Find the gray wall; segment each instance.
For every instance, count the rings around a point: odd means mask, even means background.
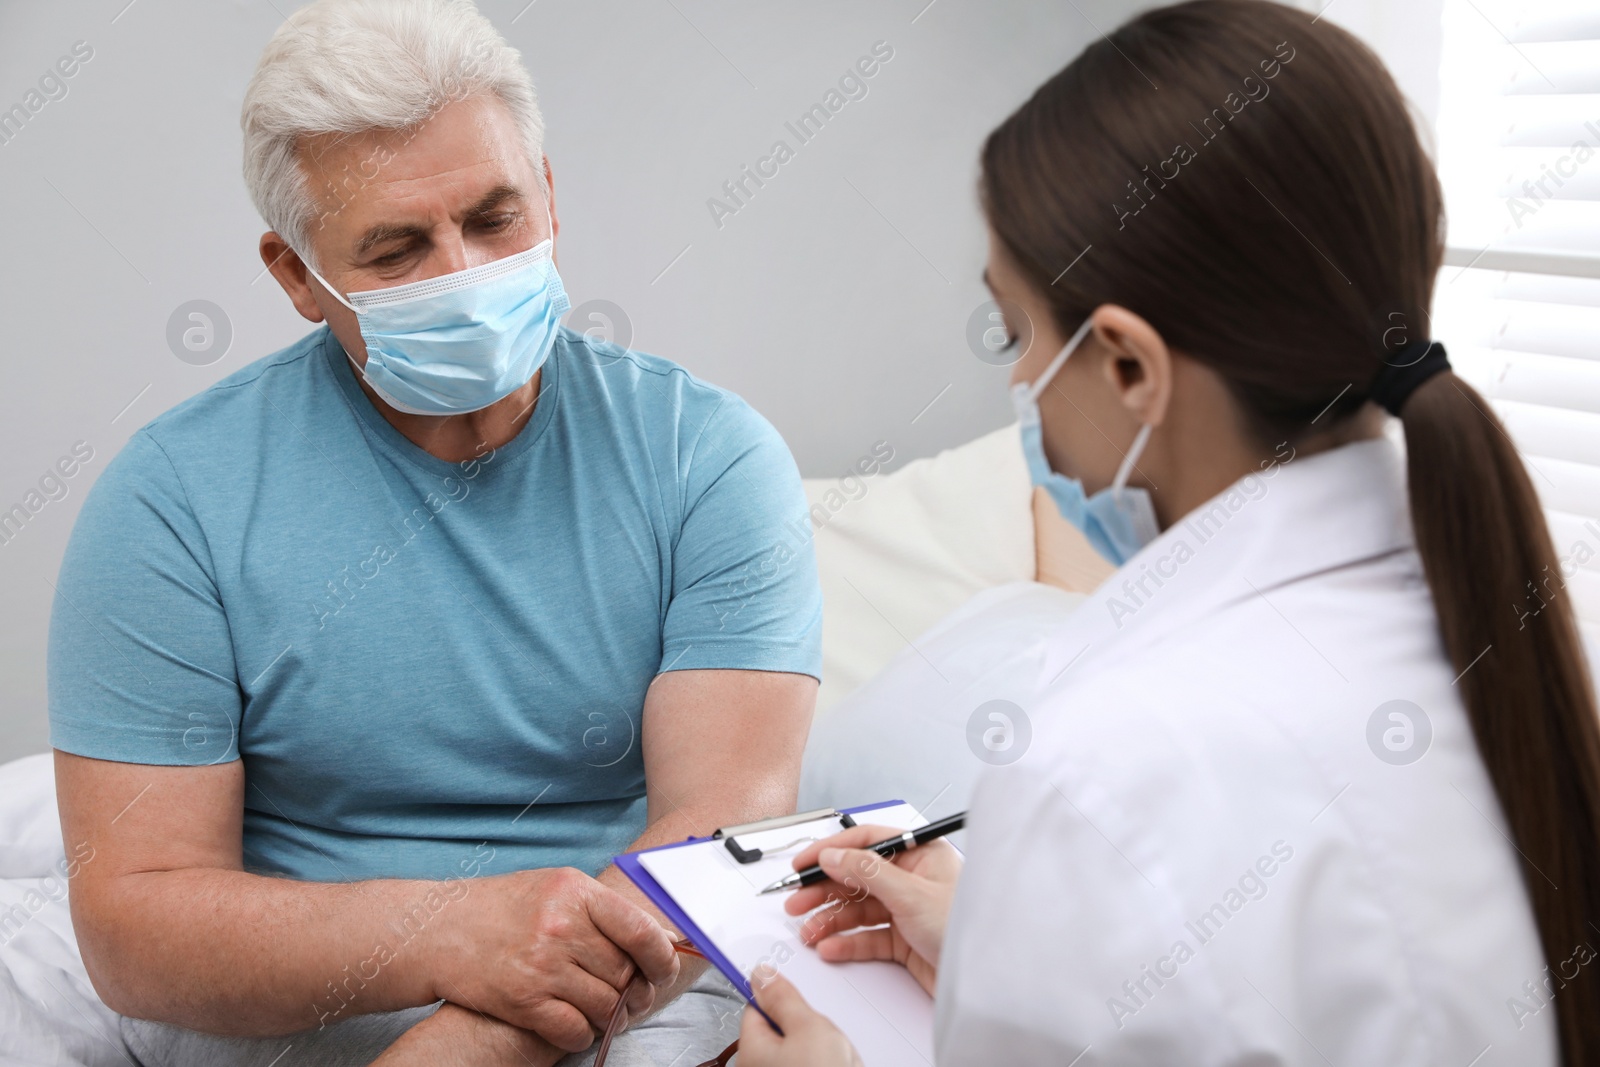
[[[666,355],[745,396],[783,432],[808,476],[838,473],[880,439],[892,443],[899,462],[960,443],[1010,420],[1002,370],[976,360],[964,340],[967,318],[980,303],[984,239],[973,191],[981,137],[1092,38],[1146,4],[1120,0],[824,0],[751,6],[716,0],[485,0],[480,5],[523,53],[541,93],[563,227],[560,268],[576,305],[603,299],[624,310],[633,346]],[[308,332],[255,254],[262,228],[239,179],[238,107],[261,48],[292,5],[290,0],[107,0],[47,4],[0,0],[0,111],[16,103],[83,40],[94,53],[0,152],[0,245],[9,257],[2,300],[7,336],[0,371],[0,512],[21,501],[80,440],[95,454],[0,552],[0,760],[46,748],[44,651],[53,580],[79,504],[93,479],[135,429],[185,396]],[[231,347],[215,362],[198,366],[174,356],[167,323],[180,304],[213,301],[231,323]],[[804,146],[783,125],[812,107],[879,40],[894,48],[861,99],[851,100]],[[1339,0],[1355,29],[1414,48],[1437,19],[1437,0],[1423,0],[1397,25],[1376,0]],[[781,137],[796,156],[719,226],[707,203]],[[1412,91],[1431,113],[1433,62],[1412,56]]]

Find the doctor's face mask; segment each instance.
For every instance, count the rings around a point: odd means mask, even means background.
[[[1069,357],[1088,335],[1093,325],[1087,318],[1033,383],[1017,382],[1012,387],[1012,401],[1020,423],[1022,447],[1032,483],[1046,489],[1063,517],[1080,530],[1098,553],[1119,567],[1159,534],[1159,526],[1148,490],[1127,485],[1129,477],[1147,443],[1153,427],[1144,423],[1128,450],[1110,486],[1092,495],[1086,494],[1081,479],[1072,479],[1052,470],[1044,450],[1038,398]]]
[[[551,352],[561,316],[571,306],[552,259],[552,241],[548,237],[528,250],[468,269],[399,286],[342,295],[307,264],[307,270],[357,316],[367,352],[366,366],[357,367],[363,378],[383,400],[400,411],[422,415],[450,415],[484,409],[530,381]]]

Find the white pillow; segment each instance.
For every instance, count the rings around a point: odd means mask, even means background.
[[[1013,424],[930,458],[915,460],[891,474],[806,481],[824,602],[822,686],[816,703],[819,720],[842,697],[866,681],[914,639],[980,591],[1009,582],[1034,579],[1036,568],[1031,485],[1021,453],[1018,427]]]
[[[848,807],[890,799],[905,799],[931,820],[965,809],[977,774],[988,764],[1003,764],[1021,756],[1031,735],[1033,701],[1060,669],[1045,667],[1049,633],[1085,600],[1085,595],[1026,580],[983,591],[896,655],[882,671],[814,722],[803,760],[799,811],[828,806]]]

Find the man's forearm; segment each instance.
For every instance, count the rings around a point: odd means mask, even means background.
[[[446,1002],[433,1014],[408,1030],[373,1062],[372,1067],[552,1067],[568,1054],[531,1033],[489,1016]]]
[[[629,847],[628,852],[683,840],[688,836],[708,832],[694,828],[687,817],[674,813],[649,826]],[[676,930],[675,926],[620,868],[612,864],[598,875],[597,880],[624,895],[627,899],[641,907],[670,930]],[[658,990],[649,1014],[653,1015],[678,996],[703,974],[709,964],[691,957],[681,957],[679,977],[668,986]]]
[[[796,801],[801,756],[815,700],[817,682],[808,676],[770,672],[704,669],[669,672],[657,676],[646,695],[642,729],[650,819],[646,829],[630,846],[630,851],[682,840],[690,835],[707,835],[717,828],[793,812]],[[671,924],[623,872],[613,866],[600,873],[598,880],[634,901],[669,928]],[[676,981],[656,992],[653,1010],[659,1010],[705,971],[705,964],[686,958]]]
[[[466,907],[474,888],[466,879],[443,882],[383,880],[338,884],[301,882],[227,870],[188,869],[125,874],[118,881],[114,919],[98,930],[75,909],[81,940],[93,940],[96,951],[84,953],[96,984],[116,1011],[213,1033],[260,1036],[320,1027],[363,1013],[421,1005],[437,1000],[433,963],[452,913]]]
[[[771,799],[766,801],[744,801],[734,810],[723,811],[720,816],[704,816],[675,805],[664,815],[653,823],[628,847],[629,852],[684,840],[690,835],[705,836],[720,826],[736,824],[788,813],[793,807],[792,800]],[[669,929],[675,929],[672,923],[620,868],[613,865],[598,874],[598,880],[623,894],[630,900],[638,904]],[[702,975],[709,964],[686,956],[681,962],[680,977],[669,986],[658,990],[650,1014],[658,1012]]]

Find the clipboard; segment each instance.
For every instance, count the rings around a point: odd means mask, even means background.
[[[740,901],[747,882],[750,899],[757,899],[757,890],[793,869],[790,862],[805,844],[856,823],[878,823],[900,829],[912,829],[928,821],[903,801],[893,800],[849,809],[824,809],[821,816],[799,823],[787,819],[724,829],[714,834],[616,856],[615,863],[734,986],[749,1004],[755,999],[746,971],[706,925],[727,919],[712,897],[694,898],[697,882],[718,880],[723,897],[736,889]],[[933,1002],[901,966],[885,962],[828,963],[815,956],[815,950],[799,944],[797,935],[784,938],[790,954],[783,957],[781,944],[774,940],[776,969],[790,977],[812,1005],[830,1016],[855,1044],[867,1064],[932,1063]],[[732,951],[749,963],[750,944],[731,938]],[[781,909],[785,894],[762,898],[761,910]],[[687,905],[661,883],[658,873],[688,899]],[[785,919],[797,931],[800,918]],[[704,924],[691,912],[699,911]]]

